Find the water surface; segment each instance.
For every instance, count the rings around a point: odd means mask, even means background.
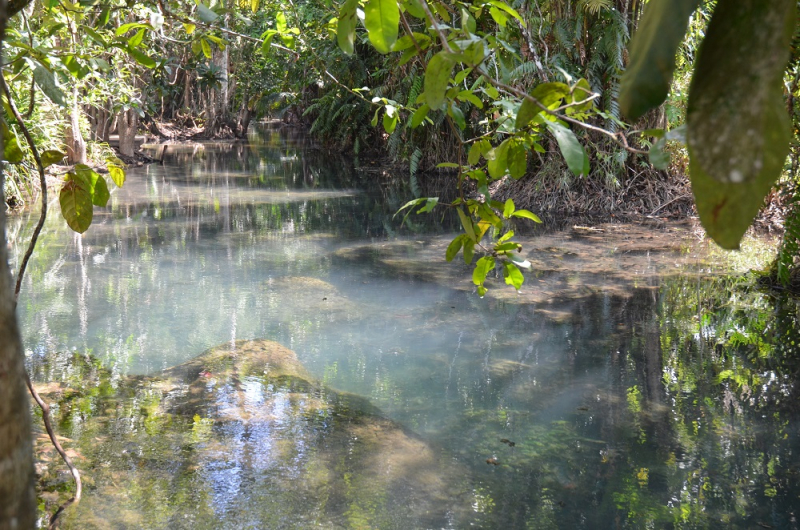
[[[531,237],[526,246],[535,267],[518,294],[495,278],[485,299],[474,295],[467,266],[443,261],[444,250],[455,229],[452,219],[412,217],[403,229],[392,215],[409,196],[402,179],[314,149],[301,137],[260,130],[246,143],[173,146],[162,164],[130,170],[126,184],[83,237],[70,233],[59,219],[50,219],[21,294],[20,308],[29,366],[45,392],[51,389],[60,428],[88,477],[85,503],[66,522],[68,527],[391,528],[798,528],[800,469],[797,394],[796,303],[758,293],[751,282],[724,275],[709,257],[697,255],[689,225],[604,225],[595,230],[572,226]],[[232,421],[212,414],[219,406],[183,416],[166,406],[162,392],[144,378],[194,358],[213,346],[266,338],[296,352],[310,385],[243,378],[233,386],[249,416]],[[51,508],[71,487],[45,457],[42,503]],[[11,221],[18,254],[30,222],[21,218]],[[353,446],[366,429],[381,442]],[[386,487],[380,473],[394,477]]]

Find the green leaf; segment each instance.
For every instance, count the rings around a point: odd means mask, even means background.
[[[287,20],[285,14],[280,10],[275,17],[276,25],[276,30],[280,33],[285,33],[287,28]]]
[[[508,163],[508,169],[512,178],[519,180],[524,175],[527,170],[527,149],[519,142],[515,141],[510,144],[507,157]]]
[[[397,39],[400,16],[399,7],[396,0],[367,0],[364,8],[365,18],[364,23],[367,30],[369,39],[377,51],[382,54],[389,53]]]
[[[104,178],[94,171],[89,166],[82,164],[76,164],[74,172],[77,178],[83,180],[82,184],[88,192],[93,204],[100,207],[105,207],[110,199],[110,194]]]
[[[488,0],[486,3],[505,12],[515,18],[519,22],[522,27],[526,27],[525,21],[516,10],[515,10],[506,3],[502,1],[498,0]]]
[[[155,68],[156,62],[151,58],[147,55],[137,49],[133,48],[126,48],[126,51],[133,57],[135,61],[143,66],[150,69]]]
[[[531,269],[531,263],[516,253],[512,253],[505,256],[512,261],[519,267],[526,269]]]
[[[430,108],[435,109],[440,109],[444,106],[445,94],[447,90],[451,72],[455,62],[452,56],[446,52],[439,52],[430,59],[425,73],[424,88],[426,101]]]
[[[420,19],[425,19],[426,17],[425,13],[422,7],[420,0],[403,0],[403,5],[406,10],[414,17]]]
[[[490,176],[494,179],[499,179],[504,176],[508,168],[508,151],[510,144],[510,140],[506,138],[499,146],[494,149],[492,153],[487,153],[487,159],[489,160],[487,166]]]
[[[459,107],[453,102],[448,106],[448,115],[453,119],[461,131],[465,130],[466,126],[466,122],[463,113]]]
[[[504,13],[495,7],[490,7],[490,14],[492,18],[501,28],[505,28],[508,22],[508,16]]]
[[[201,38],[200,41],[202,51],[206,58],[211,59],[212,57],[212,51],[209,43],[205,38]]]
[[[464,243],[465,236],[462,234],[453,239],[453,240],[448,246],[446,252],[446,261],[451,262],[462,247]]]
[[[445,163],[440,163],[435,166],[438,168],[450,168],[454,169],[462,167],[459,164],[455,163],[447,162],[443,162]]]
[[[91,196],[87,188],[87,185],[84,178],[77,177],[75,173],[69,172],[66,177],[65,182],[59,194],[59,201],[61,208],[62,215],[70,228],[76,232],[81,233],[85,232],[91,224],[93,215],[93,208]]]
[[[261,47],[262,52],[265,56],[269,55],[271,47],[271,43],[274,37],[278,32],[274,30],[267,30],[261,37],[263,40]]]
[[[339,46],[346,54],[351,55],[354,51],[354,45],[356,22],[356,12],[359,4],[359,0],[347,0],[341,8],[338,19],[337,32],[337,42]]]
[[[418,51],[414,48],[410,48],[405,50],[402,55],[399,61],[398,65],[401,66],[405,64],[417,55]]]
[[[630,62],[621,79],[619,100],[620,108],[623,114],[634,122],[650,109],[658,106],[666,99],[676,64],[676,52],[685,35],[690,17],[699,4],[701,0],[652,0],[646,4],[640,24],[630,43],[629,50]]]
[[[463,227],[467,235],[472,242],[477,242],[474,226],[470,217],[466,214],[464,212],[459,206],[456,210],[461,221]]]
[[[391,116],[390,116],[388,112],[383,115],[382,122],[384,129],[387,134],[392,134],[396,127],[398,122],[398,118],[396,114]]]
[[[126,174],[124,169],[119,165],[109,162],[107,162],[107,168],[111,177],[113,182],[119,187],[122,187],[126,179]]]
[[[410,126],[413,129],[418,127],[422,123],[429,112],[430,108],[427,104],[424,104],[416,110],[412,116]]]
[[[57,86],[54,73],[49,70],[39,63],[37,61],[33,70],[33,76],[36,83],[50,100],[54,103],[60,106],[65,106],[64,94],[58,86]]]
[[[484,256],[478,260],[478,261],[473,272],[473,283],[479,286],[483,285],[488,274],[494,270],[495,264],[495,258],[490,256]]]
[[[582,78],[574,86],[571,94],[569,98],[569,103],[575,103],[584,102],[582,103],[568,108],[568,112],[573,113],[590,111],[594,104],[593,100],[585,101],[593,95],[591,87],[587,80]]]
[[[142,42],[144,38],[145,34],[145,29],[141,29],[128,40],[128,45],[133,48],[138,47]]]
[[[556,138],[557,142],[570,170],[577,176],[588,175],[589,171],[589,160],[583,148],[571,130],[557,123],[546,121],[547,126]]]
[[[663,137],[653,144],[649,152],[649,159],[651,164],[658,170],[664,170],[668,169],[670,161],[669,153],[665,149],[666,140]]]
[[[220,50],[224,51],[226,47],[226,45],[225,41],[221,38],[214,35],[208,34],[204,36],[206,37],[205,38],[214,43],[215,43]]]
[[[522,273],[519,269],[514,263],[508,262],[504,262],[503,265],[504,272],[504,276],[506,284],[511,285],[518,290],[520,289],[524,281],[524,277]]]
[[[506,219],[507,218],[515,211],[515,206],[514,201],[510,198],[505,202],[503,210],[503,215]]]
[[[538,216],[527,210],[521,209],[523,210],[517,210],[510,214],[510,217],[517,217],[529,219],[537,223],[542,223],[541,219]]]
[[[96,43],[105,48],[109,47],[109,45],[106,41],[97,31],[90,27],[83,25],[79,25],[80,29],[84,32]]]
[[[149,28],[149,25],[138,22],[127,23],[122,25],[116,29],[115,34],[117,36],[121,36],[127,32],[132,29],[145,28]]]
[[[563,98],[569,94],[569,87],[563,83],[553,82],[551,83],[543,83],[534,88],[530,95],[548,109],[556,108]],[[516,127],[518,130],[523,128],[540,113],[543,112],[542,107],[528,99],[524,99],[517,114],[516,123]]]
[[[425,199],[426,201],[423,207],[419,209],[416,213],[419,214],[423,213],[427,213],[433,210],[433,208],[437,205],[439,201],[439,197],[430,197]]]
[[[465,236],[461,236],[464,237],[463,251],[464,262],[468,265],[472,263],[474,256],[474,248],[476,243]]]
[[[24,155],[19,145],[17,137],[12,134],[8,134],[3,137],[4,147],[4,151],[3,160],[9,163],[14,164],[20,163],[23,159]]]
[[[482,154],[481,150],[481,146],[479,142],[474,142],[470,148],[468,155],[468,164],[471,166],[476,165],[480,160]]]
[[[97,23],[97,28],[101,28],[107,25],[110,19],[110,9],[106,7],[102,9],[98,18]]]
[[[791,124],[785,109],[782,83],[796,18],[794,0],[777,0],[770,2],[742,2],[738,0],[719,0],[697,59],[694,76],[690,87],[687,114],[687,135],[690,158],[690,177],[700,219],[708,234],[723,248],[738,248],[740,239],[751,223],[776,179],[781,176],[791,137]],[[747,65],[746,72],[742,72],[742,65]]]
[[[481,100],[476,96],[474,94],[471,90],[465,90],[460,92],[457,96],[458,99],[462,101],[467,101],[471,103],[479,109],[483,109],[483,104]]]
[[[219,16],[213,11],[202,3],[198,2],[197,5],[197,12],[196,12],[198,19],[205,23],[211,23],[215,21]]]
[[[57,164],[63,160],[66,154],[61,152],[57,150],[46,150],[40,154],[40,158],[44,167],[48,167],[52,165]]]

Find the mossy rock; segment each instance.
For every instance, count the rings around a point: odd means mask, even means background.
[[[267,339],[220,344],[190,361],[150,377],[127,378],[118,383],[118,394],[87,397],[91,402],[56,421],[73,428],[64,430],[66,448],[81,455],[80,464],[87,486],[81,503],[66,512],[63,528],[260,528],[441,528],[455,521],[466,527],[472,517],[469,473],[431,444],[384,416],[363,397],[329,390],[309,375],[293,351]],[[112,377],[106,370],[100,379]],[[65,499],[69,492],[57,492]]]

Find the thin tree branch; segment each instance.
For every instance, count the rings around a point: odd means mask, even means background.
[[[39,236],[43,227],[47,214],[47,189],[45,171],[36,145],[18,110],[3,76],[0,74],[0,87],[8,100],[10,108],[32,152],[37,168],[39,176],[41,192],[41,213],[25,254],[21,262],[19,270],[17,274],[14,296],[15,305],[18,299],[19,294],[27,265],[34,250]]]
[[[41,196],[42,207],[40,216],[19,269],[17,276],[14,294],[14,302],[16,306],[26,267],[33,252],[47,215],[47,187],[44,166],[35,143],[16,106],[4,78],[0,73],[0,87],[8,100],[9,106],[32,152],[40,178]],[[25,374],[26,384],[32,396],[42,410],[43,421],[49,438],[73,476],[76,484],[76,494],[55,512],[50,521],[50,528],[54,528],[57,519],[67,506],[80,501],[82,490],[82,484],[79,472],[58,441],[51,423],[49,407],[41,398],[34,388],[26,369]]]

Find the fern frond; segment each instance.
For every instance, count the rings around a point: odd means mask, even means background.
[[[416,176],[417,171],[423,155],[422,151],[418,146],[412,154],[409,161],[410,175],[410,179],[409,181],[412,192],[416,198],[420,197],[421,193]]]

